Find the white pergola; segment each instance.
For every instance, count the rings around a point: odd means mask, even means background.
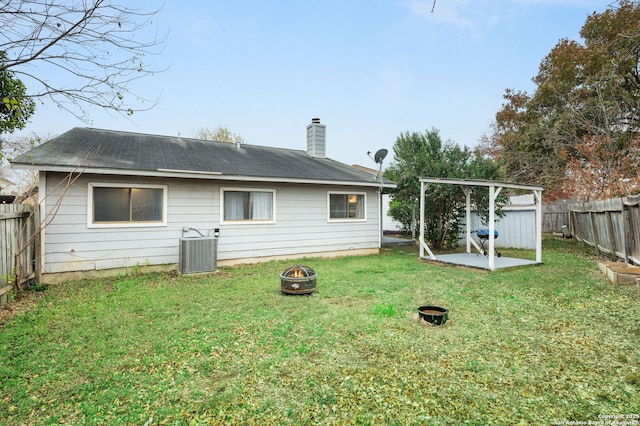
[[[513,262],[501,257],[503,267],[542,262],[542,187],[523,185],[519,184],[484,180],[432,178],[419,178],[421,184],[420,201],[420,234],[419,238],[420,250],[420,257],[424,258],[425,250],[429,255],[430,260],[438,260],[424,240],[424,224],[425,194],[426,186],[431,183],[438,184],[459,185],[466,195],[466,253],[471,255],[471,244],[480,252],[483,251],[471,237],[472,232],[470,228],[471,220],[471,186],[487,187],[489,191],[489,212],[488,225],[489,231],[488,242],[487,265],[482,267],[491,270],[496,269],[495,248],[495,240],[494,236],[495,226],[495,201],[503,188],[515,189],[529,191],[533,193],[536,206],[535,211],[536,243],[536,261],[524,263]],[[478,266],[475,258],[470,266]],[[466,264],[465,261],[452,263]]]

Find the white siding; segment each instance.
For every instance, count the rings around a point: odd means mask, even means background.
[[[276,256],[294,257],[308,253],[318,253],[379,248],[378,202],[376,189],[366,189],[367,221],[332,223],[327,221],[327,191],[346,191],[363,192],[362,188],[307,185],[219,182],[214,180],[176,179],[83,175],[68,190],[57,186],[65,175],[49,173],[46,179],[46,211],[49,215],[44,236],[44,273],[55,273],[96,270],[122,267],[173,264],[178,263],[178,242],[184,226],[204,231],[219,228],[218,261],[237,260]],[[87,228],[87,191],[89,182],[167,185],[167,226],[113,228]],[[221,186],[226,187],[275,189],[276,193],[276,222],[265,224],[220,224],[220,190]],[[190,232],[187,236],[197,236]]]
[[[498,232],[498,237],[495,241],[496,247],[531,249],[536,249],[535,216],[535,209],[520,209],[510,210],[505,208],[505,217],[496,219],[495,228]],[[472,238],[478,241],[475,231],[479,229],[488,229],[488,226],[482,224],[480,219],[475,212],[472,212],[472,219],[471,224]],[[461,240],[461,245],[466,244],[463,236]],[[463,235],[466,230],[463,228]]]
[[[382,194],[383,206],[383,231],[402,231],[402,225],[391,217],[388,212],[389,210],[389,206],[391,199],[391,194]]]

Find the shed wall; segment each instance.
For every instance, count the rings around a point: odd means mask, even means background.
[[[495,229],[498,230],[498,237],[495,241],[495,247],[529,249],[536,249],[535,210],[524,210],[526,209],[511,210],[505,209],[505,216],[496,220]],[[471,224],[472,238],[478,241],[475,231],[479,229],[488,229],[488,225],[483,225],[478,215],[473,211]],[[464,239],[461,239],[461,245],[466,244]]]

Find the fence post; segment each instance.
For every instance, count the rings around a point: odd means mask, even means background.
[[[616,248],[615,235],[611,216],[611,212],[607,210],[605,213],[605,217],[607,229],[609,243],[610,257],[613,262],[617,260]]]
[[[33,261],[35,254],[39,252],[39,247],[34,245],[33,234],[39,232],[39,223],[34,222],[34,217],[38,216],[39,207],[20,204],[0,204],[0,307],[8,302],[7,292],[19,290],[21,283],[26,275],[34,276]]]
[[[625,205],[624,198],[620,197],[621,218],[622,234],[622,246],[624,260],[625,264],[629,262],[629,256],[631,243],[630,242],[630,225],[629,221],[630,221],[629,209]]]
[[[596,252],[600,256],[601,252],[599,245],[599,239],[597,234],[597,230],[596,230],[594,218],[593,219],[594,212],[590,210],[588,213],[589,220],[592,233],[594,241]]]

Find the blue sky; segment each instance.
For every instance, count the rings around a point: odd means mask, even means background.
[[[56,135],[78,126],[191,137],[198,128],[224,126],[244,137],[247,143],[298,149],[306,149],[306,125],[316,116],[327,126],[327,156],[345,163],[376,167],[366,152],[386,147],[392,153],[385,163],[391,162],[393,145],[400,132],[438,128],[443,139],[473,147],[487,131],[503,100],[505,88],[533,91],[532,79],[541,61],[561,38],[575,39],[589,14],[603,11],[612,1],[572,0],[438,0],[432,13],[433,1],[388,0],[262,1],[167,0],[157,19],[158,30],[170,32],[162,54],[150,59],[156,67],[169,67],[165,71],[136,82],[132,90],[159,102],[152,110],[125,117],[95,109],[89,110],[91,122],[83,122],[51,105],[40,106],[23,134]],[[157,2],[144,1],[148,8],[158,8]]]

